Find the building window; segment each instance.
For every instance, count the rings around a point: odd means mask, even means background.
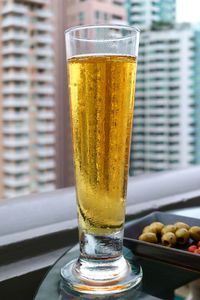
[[[122,17],[117,15],[112,15],[112,19],[117,20],[122,20]]]
[[[31,24],[34,24],[36,20],[34,16],[33,15],[30,19]]]
[[[122,2],[114,1],[113,2],[114,5],[122,6]]]
[[[99,19],[99,15],[100,15],[99,11],[95,11],[95,15],[96,19]]]
[[[108,18],[108,14],[106,13],[104,13],[104,20],[107,20]]]
[[[33,3],[30,7],[32,12],[33,11],[35,10],[35,5]]]
[[[81,12],[79,14],[79,21],[83,21],[84,19],[84,14],[85,13]]]
[[[32,182],[31,184],[31,188],[37,188],[37,182]]]

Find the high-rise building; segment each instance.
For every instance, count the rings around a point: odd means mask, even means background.
[[[126,22],[126,10],[123,6],[126,0],[101,0],[103,1],[95,0],[66,0],[66,17],[67,25],[70,26],[85,24],[111,23],[116,23],[118,24]]]
[[[200,164],[200,112],[200,27],[199,24],[197,28],[195,27],[193,33],[194,31],[193,39],[192,37],[193,42],[193,46],[192,47],[193,53],[192,57],[194,63],[192,69],[193,73],[192,77],[193,81],[192,87],[193,85],[194,108],[194,121],[193,119],[194,125],[194,159],[193,163],[196,164]]]
[[[175,22],[176,14],[176,0],[151,0],[153,1],[147,0],[126,0],[127,2],[128,20],[129,24],[136,25],[140,26],[143,29],[148,28],[155,24],[156,23],[160,22],[169,23],[173,23]]]
[[[176,17],[176,0],[163,0],[165,1],[159,0],[159,14],[160,20],[161,22],[170,23],[175,23]],[[154,2],[156,0],[152,1]]]
[[[56,116],[56,177],[56,184],[57,188],[60,188],[74,185],[74,173],[72,151],[72,142],[70,122],[69,103],[67,85],[67,72],[66,63],[64,31],[67,29],[66,10],[68,6],[68,0],[51,0],[52,4],[53,13],[55,22],[55,55],[55,92],[56,104],[55,108]]]
[[[147,31],[143,33],[141,38],[139,59],[137,77],[134,120],[133,129],[133,136],[131,150],[130,171],[130,175],[146,172],[159,171],[184,167],[188,166],[194,162],[194,140],[195,124],[194,115],[195,91],[199,93],[199,89],[195,87],[195,82],[196,78],[195,73],[196,69],[194,60],[195,56],[195,37],[193,29],[183,26],[173,28],[175,29],[162,31]],[[199,101],[200,97],[196,95],[196,101]]]
[[[70,122],[69,103],[67,92],[66,60],[64,38],[64,30],[72,26],[84,24],[95,24],[99,23],[116,24],[127,24],[126,9],[124,6],[126,0],[57,0],[52,0],[55,19],[56,29],[55,39],[56,55],[56,115],[60,117],[57,118],[57,141],[56,145],[57,159],[57,185],[59,188],[74,184],[73,165]]]
[[[199,119],[200,107],[200,92],[199,88],[200,60],[200,30],[194,28],[188,24],[175,25],[176,0],[168,0],[164,1],[160,0],[153,1],[145,0],[141,1],[135,0],[127,0],[129,5],[129,21],[131,25],[138,24],[144,29],[141,33],[139,55],[135,100],[135,107],[129,171],[130,175],[186,167],[192,164],[200,164],[200,123]]]
[[[50,0],[5,0],[0,2],[0,47],[1,51],[0,60],[0,72],[1,78],[0,85],[0,117],[2,124],[0,127],[1,134],[0,153],[1,158],[0,171],[1,184],[0,189],[0,198],[7,197],[12,197],[35,192],[52,191],[55,187],[56,174],[55,169],[55,127],[54,96],[55,92],[54,85],[54,60],[52,14]]]

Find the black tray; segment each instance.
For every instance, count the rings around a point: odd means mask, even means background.
[[[141,234],[144,227],[155,221],[161,222],[166,225],[169,224],[173,224],[177,222],[184,222],[191,226],[200,226],[200,219],[191,218],[177,215],[164,213],[160,212],[154,212],[136,221],[129,222],[125,227],[124,238],[124,245],[132,249],[133,253],[139,256],[149,258],[177,266],[182,267],[191,271],[200,272],[200,255],[192,253],[187,251],[188,246],[195,243],[191,240],[189,240],[188,244],[183,246],[179,246],[175,248],[171,248],[165,247],[159,244],[154,244],[137,240],[140,234]]]

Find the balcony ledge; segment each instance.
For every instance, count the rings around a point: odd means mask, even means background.
[[[30,288],[30,283],[34,292],[48,268],[68,249],[78,241],[78,235],[76,213],[75,192],[75,188],[65,188],[51,192],[20,197],[13,199],[0,200],[0,280],[1,284],[0,293],[1,295],[9,291],[9,286],[16,283],[16,289],[24,288],[24,278],[30,278],[29,284],[27,283],[26,289]],[[174,171],[171,171],[144,176],[140,176],[129,179],[127,202],[127,207],[126,220],[129,221],[157,210],[161,211],[194,206],[198,206],[200,199],[200,188],[199,184],[200,172],[200,167],[192,167],[192,168]],[[36,282],[33,286],[33,278]]]

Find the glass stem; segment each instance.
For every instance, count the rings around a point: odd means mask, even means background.
[[[79,240],[81,257],[88,259],[107,259],[116,258],[122,255],[123,237],[123,230],[120,231],[113,234],[107,235],[101,236],[103,235],[97,235],[87,234],[81,231],[79,231]]]
[[[93,235],[84,233],[80,231],[80,255],[74,267],[74,272],[80,277],[84,278],[88,280],[97,280],[99,281],[112,280],[112,281],[120,277],[126,276],[129,271],[129,265],[124,258],[122,254],[123,236],[123,230],[120,231],[113,234],[102,236]]]

